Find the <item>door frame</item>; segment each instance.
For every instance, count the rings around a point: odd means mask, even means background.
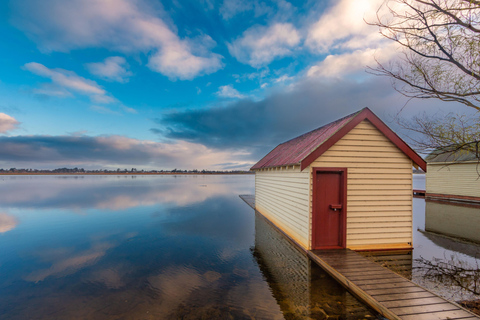
[[[312,170],[312,223],[311,230],[312,234],[311,239],[311,246],[312,250],[319,249],[342,249],[346,248],[346,237],[347,229],[346,231],[347,205],[347,168],[335,167],[313,167]],[[331,246],[314,248],[315,238],[315,227],[317,219],[316,214],[317,204],[315,198],[318,187],[316,180],[317,173],[340,173],[341,177],[340,182],[340,193],[342,208],[342,218],[340,222],[341,226],[339,231],[340,233],[340,246],[336,247]]]

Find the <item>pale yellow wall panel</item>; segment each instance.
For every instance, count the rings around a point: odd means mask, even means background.
[[[406,189],[402,189],[404,190],[398,189],[352,189],[348,188],[348,192],[349,196],[372,196],[376,197],[381,196],[406,196],[410,197],[411,191],[412,190]]]
[[[380,206],[369,206],[367,207],[363,205],[353,206],[351,205],[347,208],[349,213],[353,215],[365,215],[365,212],[369,212],[373,215],[377,213],[385,212],[386,215],[389,212],[410,212],[410,216],[411,214],[411,204],[408,202],[404,202],[404,203],[400,205]]]
[[[410,185],[406,183],[404,184],[400,184],[394,183],[396,184],[384,184],[380,185],[362,184],[349,184],[348,187],[348,191],[361,190],[404,190],[409,189]]]
[[[386,241],[384,240],[392,239],[396,239],[400,238],[405,240],[410,238],[410,233],[409,231],[405,232],[397,232],[399,233],[393,232],[383,233],[379,231],[380,232],[372,233],[359,234],[355,233],[353,234],[347,233],[347,240],[353,240],[374,239],[378,239],[380,243]],[[410,240],[406,242],[410,242],[412,240]]]
[[[283,227],[297,234],[302,238],[307,239],[305,234],[308,229],[308,226],[305,226],[302,221],[294,220],[296,219],[291,219],[291,213],[289,212],[283,211],[277,207],[267,204],[258,207],[260,212],[266,212],[273,216],[270,212],[275,212],[274,216],[279,220],[281,220]]]
[[[477,162],[472,163],[465,163],[463,164],[459,163],[446,166],[442,164],[428,164],[426,178],[426,192],[431,193],[466,196],[476,197],[480,197],[480,179],[478,179],[477,166]],[[480,172],[480,165],[478,169]]]
[[[339,145],[335,145],[330,148],[331,151],[338,151],[359,152],[396,152],[396,146],[392,146],[364,145],[356,143],[354,143],[358,145],[345,145],[341,144]]]
[[[348,156],[354,159],[357,157],[361,157],[374,158],[378,156],[378,152],[349,152]],[[394,159],[400,159],[404,157],[403,153],[401,154],[394,152],[382,152],[381,157],[389,158]],[[325,153],[329,152],[328,153],[328,157],[342,157],[342,155],[346,152],[344,151],[330,151],[330,150]]]
[[[399,169],[403,169],[407,168],[411,170],[411,166],[409,163],[401,162],[389,162],[385,163],[381,162],[380,163],[368,162],[352,162],[342,161],[342,159],[338,159],[338,161],[334,161],[328,162],[323,160],[320,164],[326,167],[333,167],[337,166],[338,167],[361,168],[376,168]]]
[[[308,181],[303,182],[305,183],[292,182],[284,181],[286,180],[280,181],[272,180],[268,179],[270,180],[261,180],[257,181],[257,184],[259,184],[273,188],[275,188],[278,186],[290,187],[292,188],[299,189],[297,190],[302,193],[306,192],[304,191],[309,189],[308,182]]]
[[[308,248],[309,236],[309,177],[308,172],[300,172],[298,165],[296,170],[288,169],[280,169],[268,171],[257,171],[255,180],[256,194],[256,204],[257,210],[263,214],[280,228],[306,248]]]
[[[407,214],[399,216],[400,215],[391,216],[387,215],[369,216],[352,216],[348,217],[348,221],[351,223],[360,223],[358,224],[367,223],[380,223],[377,221],[379,221],[378,217],[381,217],[381,221],[386,222],[392,222],[396,221],[401,222],[409,222],[411,226],[411,221],[410,214],[407,213]]]
[[[400,238],[382,239],[358,239],[360,240],[352,239],[347,239],[347,246],[352,246],[350,247],[357,246],[370,245],[374,245],[391,244],[389,245],[396,244],[405,244],[407,247],[407,243],[412,241],[407,237],[398,237]]]
[[[335,156],[327,154],[328,155],[322,155],[322,162],[337,162],[358,163],[386,163],[390,162],[397,163],[403,161],[401,157],[397,157],[391,158],[393,157],[381,158],[375,157],[375,152],[373,155],[369,154],[354,155],[350,154],[346,155],[337,155]],[[316,161],[311,164],[311,166],[320,166],[319,162]]]
[[[364,195],[360,196],[352,195],[348,195],[349,200],[348,200],[347,204],[351,202],[359,201],[368,202],[364,204],[375,202],[378,203],[377,200],[380,199],[384,202],[388,200],[389,201],[400,201],[404,200],[408,201],[411,197],[410,195],[396,195],[382,196],[380,197],[376,195]]]
[[[278,202],[282,203],[282,205],[290,210],[293,210],[300,214],[307,216],[306,212],[308,209],[308,202],[303,202],[294,198],[293,197],[269,192],[260,191],[259,196],[260,197],[264,197],[266,199],[261,199],[258,201],[265,201],[272,200],[278,203]]]
[[[275,183],[271,181],[261,181],[263,182],[259,182],[256,184],[262,188],[264,188],[270,190],[276,190],[278,189],[292,192],[297,194],[302,195],[308,194],[308,185],[304,184],[297,186],[293,184],[283,183]]]
[[[308,199],[309,199],[308,195],[300,194],[295,192],[291,192],[287,190],[283,190],[282,188],[278,188],[274,190],[270,190],[261,188],[263,190],[259,191],[260,193],[266,195],[264,196],[268,196],[271,194],[279,196],[285,197],[290,201],[292,201],[300,203],[305,205],[308,206]]]
[[[387,234],[394,233],[409,233],[413,225],[409,222],[379,222],[377,223],[363,223],[355,224],[351,226],[347,233],[348,235],[359,234],[366,234],[375,235],[381,233]],[[384,231],[388,229],[388,233]]]

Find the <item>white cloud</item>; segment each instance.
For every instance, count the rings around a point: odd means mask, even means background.
[[[207,56],[193,55],[190,47],[193,46],[193,42],[190,43],[186,41],[173,41],[167,45],[165,45],[155,54],[150,56],[148,64],[149,68],[165,75],[172,79],[178,78],[182,80],[187,80],[195,78],[198,75],[212,73],[223,67],[222,56],[212,53]],[[204,41],[195,41],[197,44],[196,51],[206,51],[203,47],[206,43],[209,47],[213,41],[209,36],[202,37]]]
[[[48,91],[37,89],[33,92],[61,96],[63,96],[56,93],[66,90],[71,90],[75,92],[89,96],[94,101],[100,103],[107,103],[116,102],[115,98],[111,97],[107,92],[94,81],[80,77],[74,72],[62,69],[51,69],[39,63],[31,62],[24,65],[25,69],[37,75],[51,79],[54,84],[60,87],[58,91]]]
[[[380,42],[382,38],[378,33],[378,29],[365,23],[365,20],[372,21],[378,9],[385,0],[342,0],[333,2],[333,6],[324,13],[322,15],[318,21],[309,28],[307,37],[305,43],[312,51],[319,52],[326,52],[332,49],[349,49],[351,50],[368,47],[372,47]]]
[[[116,56],[106,58],[103,62],[85,64],[90,73],[108,81],[112,81],[119,82],[123,83],[128,82],[129,78],[132,74],[128,69],[128,64],[125,58]]]
[[[366,75],[365,72],[367,66],[375,66],[377,61],[383,62],[387,61],[396,54],[395,48],[396,44],[392,43],[389,45],[375,49],[368,48],[361,50],[356,50],[352,52],[336,55],[329,55],[322,61],[316,65],[309,68],[307,72],[307,77],[343,77],[356,74]]]
[[[219,89],[216,94],[221,97],[230,98],[245,98],[245,95],[240,94],[232,85],[227,85],[223,86],[220,86]]]
[[[299,44],[301,40],[299,33],[291,23],[276,23],[268,27],[253,27],[245,31],[241,37],[230,44],[228,44],[228,48],[231,55],[237,58],[240,62],[248,64],[254,67],[259,67],[268,64],[276,58],[291,55],[293,48]]]
[[[10,131],[16,129],[20,123],[14,118],[4,113],[0,113],[0,133],[5,133],[8,131]]]
[[[66,51],[77,48],[102,47],[126,53],[150,53],[148,66],[153,70],[174,79],[191,79],[197,76],[214,72],[223,67],[220,55],[212,53],[209,48],[201,43],[197,43],[192,39],[180,39],[173,25],[168,25],[160,16],[165,14],[160,8],[151,6],[141,0],[46,0],[39,2],[35,0],[18,0],[13,3],[15,25],[25,32],[38,43],[41,49],[45,51]]]

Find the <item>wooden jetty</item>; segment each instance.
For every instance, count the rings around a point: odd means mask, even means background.
[[[348,249],[336,249],[334,250],[317,250],[305,251],[310,258],[359,299],[374,309],[386,318],[394,320],[445,320],[450,319],[467,320],[480,319],[480,317],[452,302],[440,297],[420,286],[404,278],[357,253]],[[255,197],[251,195],[241,195],[240,198],[246,202],[249,206],[255,209]],[[303,250],[303,248],[287,235],[287,238]]]

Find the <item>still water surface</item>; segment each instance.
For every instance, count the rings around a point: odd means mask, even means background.
[[[237,195],[254,193],[254,176],[200,176],[0,176],[0,319],[327,319],[371,319],[377,317],[301,253],[243,202]]]
[[[413,281],[446,298],[454,301],[478,299],[478,295],[464,288],[474,288],[476,280],[477,288],[480,284],[479,273],[480,267],[480,207],[444,202],[427,201],[423,198],[413,198],[413,239],[412,266],[413,271],[411,277]],[[427,272],[424,264],[420,263],[421,259],[432,262],[436,265],[440,263],[446,263],[450,266],[458,267],[459,269],[476,270],[476,272],[462,273],[457,277],[424,277]],[[413,189],[425,189],[425,174],[418,175],[413,175]],[[470,275],[472,279],[465,277]],[[458,280],[463,284],[459,285]],[[433,276],[435,273],[430,272]],[[480,290],[476,289],[479,294]]]

